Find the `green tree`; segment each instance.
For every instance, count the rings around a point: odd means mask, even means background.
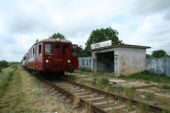
[[[167,51],[161,50],[155,50],[157,51],[153,51],[151,56],[155,58],[158,58],[168,56],[166,52]]]
[[[115,45],[122,44],[122,42],[123,41],[119,40],[118,35],[118,31],[113,29],[110,27],[106,28],[97,29],[92,31],[89,38],[88,39],[86,43],[86,47],[85,48],[86,52],[90,55],[91,54],[90,51],[87,51],[91,49],[91,44],[100,42],[110,40],[112,40],[112,45]]]
[[[9,66],[9,63],[7,61],[3,60],[1,61],[0,62],[0,69],[4,68]]]
[[[53,39],[58,38],[62,39],[65,39],[65,36],[63,34],[59,33],[54,33],[53,35],[48,38]]]
[[[146,58],[151,58],[151,55],[150,54],[146,54]]]
[[[88,55],[85,49],[82,49],[84,48],[80,45],[79,47],[78,45],[78,56],[81,57],[87,57]]]

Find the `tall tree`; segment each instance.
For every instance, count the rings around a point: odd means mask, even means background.
[[[87,57],[88,55],[86,51],[84,50],[86,49],[82,49],[84,48],[80,45],[79,47],[78,45],[78,56],[81,57]]]
[[[85,49],[90,56],[90,51],[89,51],[91,48],[91,44],[104,41],[108,40],[112,40],[112,45],[115,45],[122,44],[122,42],[123,41],[119,40],[118,35],[118,31],[113,29],[111,27],[105,28],[97,29],[92,31],[89,38],[88,39],[86,43],[86,45]]]
[[[65,36],[63,34],[59,33],[54,33],[53,35],[48,38],[53,39],[58,38],[62,39],[65,39]]]
[[[161,50],[155,50],[157,51],[153,51],[151,56],[155,58],[158,58],[168,56],[166,52],[167,51]]]

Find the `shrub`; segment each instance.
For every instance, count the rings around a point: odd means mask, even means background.
[[[90,69],[86,68],[79,68],[79,71],[88,72],[94,72]]]
[[[134,79],[138,80],[151,81],[156,82],[169,83],[170,81],[170,77],[169,77],[164,74],[156,74],[152,72],[147,71],[143,71],[143,72],[133,74],[130,76],[125,76],[123,77],[122,75],[122,78],[129,79]]]

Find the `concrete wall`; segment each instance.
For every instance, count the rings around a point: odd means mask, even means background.
[[[133,69],[138,69],[136,70],[139,71],[141,71],[145,69],[142,68],[140,68],[139,67],[143,67],[144,66],[146,70],[151,71],[155,73],[159,74],[163,73],[169,76],[170,76],[170,58],[150,58],[145,60],[147,61],[141,60],[138,61],[138,58],[134,58],[135,56],[138,57],[139,54],[136,54],[134,57],[131,53],[131,55],[129,55],[125,57],[121,57],[121,59],[119,59],[119,61],[118,60],[118,56],[115,57],[115,59],[117,59],[117,61],[114,62],[115,66],[117,66],[115,72],[116,73],[118,73],[118,69],[119,66],[118,65],[118,61],[119,62],[122,62],[121,63],[123,67],[121,70],[121,73],[127,72],[127,73]],[[88,68],[93,70],[93,64],[94,66],[93,62],[92,57],[83,57],[79,58],[79,67],[83,67]],[[126,53],[124,52],[120,52],[119,55],[123,56],[122,54]],[[117,52],[116,55],[118,55],[118,54]],[[140,57],[143,59],[141,56]],[[129,68],[130,66],[130,70]],[[144,58],[144,55],[143,56]],[[133,64],[135,65],[132,65]]]
[[[165,74],[169,76],[170,76],[170,58],[148,58],[150,59],[146,59],[146,70],[148,70],[158,74]]]
[[[119,65],[118,63],[119,69],[119,73],[117,74],[122,75],[128,75],[134,73],[143,71],[145,68],[145,61],[146,53],[146,49],[142,49],[130,48],[118,48],[118,56],[119,60],[118,58]]]
[[[92,57],[80,57],[78,58],[79,62],[79,67],[81,68],[85,68],[92,69],[93,64]]]

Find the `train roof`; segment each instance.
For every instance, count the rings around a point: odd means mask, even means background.
[[[39,41],[35,41],[37,42],[33,44],[33,46],[31,46],[31,47],[27,53],[23,56],[24,59],[25,55],[26,57],[28,53],[32,47],[37,44],[43,42],[56,42],[69,43],[73,43],[70,41],[65,39],[57,38],[53,39],[47,38],[49,39],[44,39]]]
[[[35,44],[43,42],[60,42],[67,43],[71,43],[71,41],[64,39],[58,38],[52,39],[48,38],[50,39],[44,39],[36,42]]]

